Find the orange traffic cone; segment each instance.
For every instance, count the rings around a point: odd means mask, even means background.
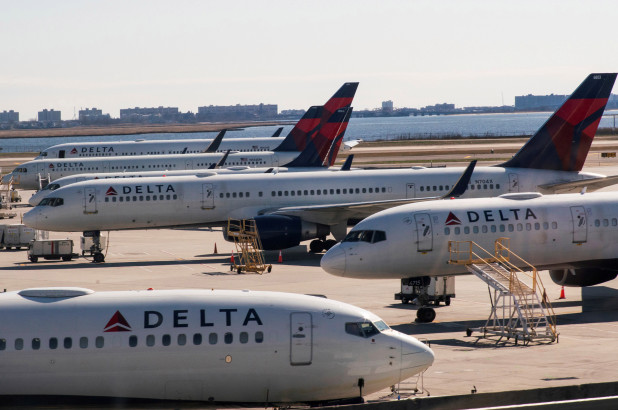
[[[565,295],[564,286],[562,286],[560,295],[559,299],[565,299]]]
[[[278,258],[278,263],[282,263],[282,251],[280,250]]]
[[[234,257],[234,251],[232,251],[231,256],[231,264],[233,265],[235,264]]]
[[[218,254],[217,245],[215,241],[213,254]]]

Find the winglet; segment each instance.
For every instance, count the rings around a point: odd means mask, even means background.
[[[217,152],[218,149],[225,134],[227,130],[228,129],[222,129],[215,138],[210,144],[203,152],[204,153],[210,153]]]
[[[352,161],[353,163],[354,154],[350,154],[346,159],[340,170],[341,171],[348,171],[351,169]]]
[[[208,169],[212,169],[221,168],[225,163],[229,155],[231,150],[229,149],[228,149],[221,159],[215,164],[211,164]]]
[[[617,73],[602,73],[600,74],[590,74],[584,81],[562,105],[512,158],[499,166],[503,167],[539,169],[565,171],[581,171],[605,108],[616,78]]]
[[[279,137],[283,130],[283,127],[279,127],[273,134],[271,137],[274,138]]]
[[[464,172],[456,183],[452,188],[443,198],[456,198],[464,194],[466,191],[476,164],[478,160],[473,160],[467,167]]]

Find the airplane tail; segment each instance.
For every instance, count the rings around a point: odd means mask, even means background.
[[[332,121],[324,125],[322,129],[329,126],[330,124],[334,124],[332,132],[335,136],[328,150],[321,149],[320,158],[322,159],[325,166],[333,166],[337,156],[345,134],[353,109],[353,107],[348,107],[343,119],[340,122]],[[321,130],[319,134],[328,134],[330,130]]]
[[[341,140],[351,114],[352,108],[348,107],[336,110],[327,121],[320,129],[317,135],[313,138],[302,152],[294,160],[283,166],[290,167],[321,167],[330,165],[328,154],[334,150],[330,147],[336,146],[336,141],[337,137]],[[333,162],[336,155],[336,151],[333,157]]]
[[[499,166],[504,167],[570,171],[581,171],[595,135],[617,75],[616,73],[605,73],[601,74],[590,74],[568,99],[562,105],[512,158]]]
[[[359,82],[351,82],[349,83],[344,83],[336,93],[328,100],[324,106],[311,108],[319,109],[319,112],[315,112],[308,116],[309,111],[303,116],[278,147],[272,151],[303,151],[311,140],[317,135],[320,129],[338,109],[350,106],[358,86]]]

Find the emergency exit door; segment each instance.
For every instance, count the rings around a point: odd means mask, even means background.
[[[433,234],[431,220],[429,214],[425,213],[414,214],[415,219],[417,231],[417,240],[418,246],[417,251],[422,252],[431,251],[433,246]]]
[[[290,314],[291,331],[290,335],[291,339],[291,346],[290,361],[291,365],[310,365],[312,361],[312,317],[310,313],[302,312],[298,312]]]

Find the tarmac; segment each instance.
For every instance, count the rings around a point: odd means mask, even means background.
[[[266,254],[267,262],[273,264],[272,273],[256,274],[238,274],[230,269],[230,260],[234,245],[224,241],[221,232],[204,229],[176,229],[172,230],[143,230],[106,232],[101,234],[109,239],[105,264],[95,264],[82,257],[68,262],[52,261],[29,262],[25,250],[0,250],[0,291],[49,286],[79,286],[99,291],[110,290],[204,288],[265,290],[322,295],[367,309],[382,317],[391,327],[429,343],[436,356],[434,364],[420,377],[403,381],[394,395],[389,388],[365,397],[369,401],[414,397],[439,396],[511,391],[618,381],[618,279],[589,288],[565,288],[565,299],[559,299],[561,288],[553,283],[546,272],[540,273],[557,316],[559,343],[515,344],[513,340],[483,339],[476,333],[466,337],[466,329],[483,326],[490,312],[491,304],[487,286],[473,275],[459,276],[456,280],[456,296],[450,305],[436,307],[437,317],[433,323],[425,324],[415,323],[416,306],[402,304],[393,298],[400,286],[398,280],[371,280],[349,279],[328,275],[319,266],[320,254],[309,254],[297,249],[282,252],[282,263],[277,262],[278,252]],[[618,158],[605,165],[592,161],[584,170],[609,175],[618,175]],[[75,251],[79,253],[80,233],[52,233],[49,238],[72,238],[75,244]],[[0,223],[19,223],[19,217],[0,221]],[[13,211],[21,214],[29,208],[16,206]],[[21,196],[26,204],[31,192],[24,191]]]

